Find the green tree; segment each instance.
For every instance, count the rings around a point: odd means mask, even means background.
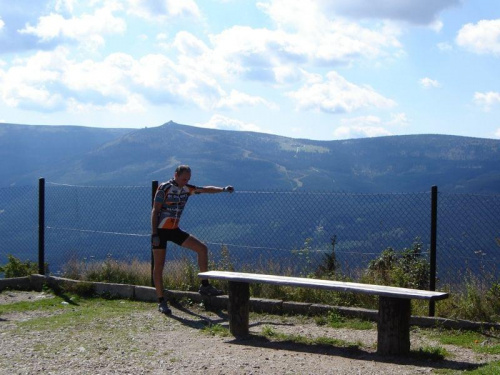
[[[331,250],[329,253],[325,253],[323,257],[323,262],[319,266],[316,273],[316,277],[331,277],[335,276],[335,274],[338,268],[338,263],[336,259],[335,249],[336,241],[336,234],[331,239]]]

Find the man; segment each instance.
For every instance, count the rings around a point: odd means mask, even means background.
[[[160,184],[155,195],[151,217],[152,234],[151,238],[154,258],[153,278],[158,299],[158,310],[165,314],[172,314],[163,294],[163,283],[162,276],[166,253],[166,244],[170,241],[197,253],[198,266],[201,272],[208,271],[208,262],[207,247],[195,237],[179,228],[179,221],[184,208],[191,194],[233,192],[234,188],[230,186],[223,187],[209,186],[199,187],[188,184],[191,177],[191,168],[186,165],[181,165],[176,168],[174,177],[168,181]],[[201,280],[201,285],[199,289],[199,294],[211,296],[223,294],[223,292],[210,285],[208,280]]]

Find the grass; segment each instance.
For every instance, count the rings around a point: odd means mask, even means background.
[[[38,318],[28,320],[24,322],[20,322],[19,326],[33,330],[44,330],[49,326],[55,330],[74,326],[75,322],[78,321],[78,326],[83,327],[90,325],[96,326],[105,331],[107,330],[107,320],[114,319],[125,316],[140,310],[150,310],[152,307],[139,302],[114,300],[107,300],[99,298],[81,300],[77,305],[63,305],[64,307],[58,309],[61,313],[56,315],[42,316]],[[61,301],[61,304],[65,302]]]
[[[414,358],[429,360],[436,361],[442,360],[450,356],[447,350],[441,347],[425,346],[420,348],[417,350],[411,350],[410,355]]]
[[[204,333],[213,336],[228,337],[231,335],[229,329],[226,328],[219,324],[209,324],[209,325],[203,328],[202,331]]]
[[[500,374],[500,361],[496,361],[487,364],[483,366],[476,369],[462,371],[446,369],[437,369],[433,371],[437,374],[452,375],[496,375]]]
[[[18,322],[18,327],[23,328],[27,328],[34,331],[41,331],[46,330],[48,326],[53,330],[62,329],[70,327],[83,330],[88,325],[99,325],[104,330],[106,330],[106,320],[127,316],[139,311],[146,311],[151,309],[151,304],[141,302],[96,298],[82,298],[77,295],[48,295],[48,297],[32,301],[26,301],[9,304],[4,304],[0,305],[0,317],[5,314],[12,313],[20,313],[25,312],[29,313],[36,312],[39,316],[32,316],[29,320]]]
[[[368,321],[355,318],[348,319],[344,317],[335,311],[330,311],[327,316],[322,315],[314,318],[317,325],[321,326],[325,325],[332,328],[342,328],[358,330],[366,330],[373,329],[376,325],[375,323]]]
[[[468,331],[458,330],[460,331],[444,330],[431,330],[429,336],[438,341],[444,345],[452,345],[470,349],[479,354],[489,354],[493,355],[500,354],[500,332],[492,330],[483,332]]]

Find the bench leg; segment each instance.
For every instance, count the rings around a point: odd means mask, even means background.
[[[377,353],[383,355],[405,355],[409,353],[410,349],[410,329],[411,303],[411,299],[404,299],[379,296],[378,328],[378,336]]]
[[[249,301],[250,295],[249,288],[249,284],[245,282],[235,282],[229,281],[229,296],[228,309],[230,330],[231,334],[237,338],[243,338],[249,335]]]

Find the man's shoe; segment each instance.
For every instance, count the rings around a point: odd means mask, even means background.
[[[205,286],[203,285],[200,286],[199,291],[200,294],[206,296],[214,296],[223,295],[224,293],[223,291],[216,288],[209,284]]]
[[[168,306],[168,305],[166,301],[163,301],[158,304],[158,308],[159,312],[160,312],[167,315],[171,315],[172,311],[171,310]]]

